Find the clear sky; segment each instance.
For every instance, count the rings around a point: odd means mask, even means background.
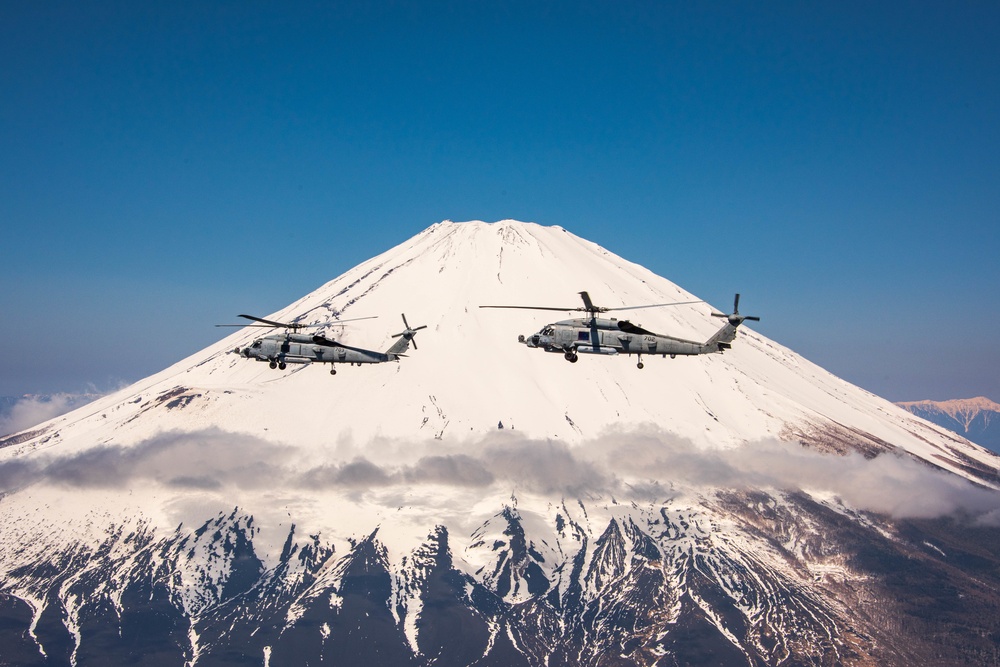
[[[243,312],[267,314],[439,220],[514,219],[560,225],[658,273],[721,308],[740,290],[743,312],[764,317],[755,329],[858,385],[893,400],[1000,397],[1000,4],[993,2],[374,2],[91,2],[9,0],[0,7],[0,395],[112,388],[159,370],[229,333],[211,326]]]

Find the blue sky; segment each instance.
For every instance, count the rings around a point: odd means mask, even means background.
[[[757,330],[856,384],[893,400],[940,399],[985,395],[1000,401],[1000,298],[1000,40],[1000,6],[995,3],[633,2],[475,3],[473,2],[8,2],[0,4],[0,282],[0,395],[108,388],[143,377],[213,342],[226,333],[211,326],[242,312],[269,313],[437,221],[511,218],[564,227],[658,273],[720,307],[741,291],[743,310],[764,317]]]

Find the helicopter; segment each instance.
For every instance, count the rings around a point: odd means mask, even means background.
[[[236,326],[249,327],[284,328],[286,332],[267,335],[255,340],[248,346],[241,349],[237,347],[234,352],[246,358],[269,363],[270,368],[283,370],[290,364],[331,363],[330,374],[337,374],[335,363],[365,364],[395,361],[403,357],[411,342],[416,350],[415,333],[427,326],[410,327],[403,313],[404,331],[392,336],[400,339],[384,352],[374,351],[347,345],[320,335],[298,333],[301,329],[325,327],[328,323],[313,325],[304,325],[300,323],[284,323],[241,313],[241,317],[261,324],[235,324],[215,325],[222,327]],[[373,319],[377,316],[338,320],[335,324],[366,319]]]
[[[530,336],[518,335],[518,341],[530,348],[538,348],[550,353],[562,353],[568,362],[577,363],[580,354],[595,354],[613,356],[621,353],[637,355],[637,368],[644,368],[642,356],[656,354],[670,357],[717,353],[730,349],[738,328],[744,321],[760,321],[759,317],[742,315],[738,312],[740,293],[735,295],[733,312],[729,314],[711,312],[712,316],[727,319],[726,323],[704,343],[682,339],[649,331],[627,320],[597,318],[598,314],[607,312],[691,304],[703,301],[692,301],[611,308],[594,305],[588,292],[579,292],[584,306],[567,308],[508,305],[484,305],[479,308],[506,308],[587,312],[589,317],[564,320],[545,325],[541,330]]]

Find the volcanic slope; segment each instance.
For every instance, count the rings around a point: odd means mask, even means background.
[[[83,448],[95,442],[130,444],[164,430],[214,428],[251,434],[278,442],[367,442],[376,437],[405,439],[479,436],[503,423],[527,436],[572,442],[595,437],[608,429],[653,424],[697,445],[730,446],[766,438],[801,438],[839,450],[859,445],[872,452],[896,447],[955,472],[993,460],[944,429],[932,429],[891,404],[841,380],[785,348],[743,327],[732,349],[724,354],[649,360],[643,372],[635,368],[635,358],[584,358],[576,364],[516,344],[517,335],[534,333],[545,323],[568,317],[557,312],[479,309],[480,304],[580,306],[579,292],[587,289],[596,304],[609,307],[695,300],[699,298],[656,275],[558,227],[503,221],[435,224],[408,241],[364,263],[267,318],[309,324],[378,314],[379,319],[347,325],[337,338],[348,345],[386,350],[402,327],[401,312],[415,325],[428,324],[403,362],[356,368],[343,367],[331,378],[320,365],[275,371],[230,353],[261,335],[261,329],[246,329],[122,391],[49,423],[31,447]],[[732,310],[728,301],[631,311],[633,321],[650,330],[699,341],[707,340],[721,325],[710,313]]]
[[[247,328],[147,379],[0,444],[0,654],[22,665],[141,661],[155,665],[304,664],[495,665],[868,664],[991,664],[1000,657],[997,456],[834,376],[745,326],[726,354],[644,360],[582,356],[578,364],[517,344],[517,337],[566,316],[557,312],[479,309],[486,303],[577,307],[582,289],[601,307],[697,300],[675,284],[560,228],[504,221],[437,224],[265,318],[307,324],[379,315],[324,334],[358,347],[386,350],[403,324],[425,325],[405,360],[366,367],[291,366],[281,371],[233,354],[263,332]],[[711,311],[729,312],[727,300],[629,312],[633,323],[670,335],[704,342],[721,326]]]

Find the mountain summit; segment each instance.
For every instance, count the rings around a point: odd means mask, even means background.
[[[421,329],[414,349],[398,362],[340,368],[334,377],[320,363],[273,369],[239,355],[263,330],[248,328],[113,395],[0,442],[0,654],[22,665],[137,661],[152,665],[321,664],[457,665],[906,664],[990,664],[999,658],[1000,562],[992,555],[1000,516],[998,457],[834,376],[744,325],[724,354],[647,359],[642,371],[627,357],[582,356],[577,364],[517,343],[563,315],[538,311],[480,309],[490,303],[574,307],[582,290],[604,308],[696,301],[629,313],[633,326],[689,340],[709,341],[731,296],[721,294],[715,307],[643,268],[561,228],[514,222],[443,222],[370,260],[266,318],[306,325],[378,315],[379,319],[321,328],[323,338],[366,349],[388,351],[404,316]]]

